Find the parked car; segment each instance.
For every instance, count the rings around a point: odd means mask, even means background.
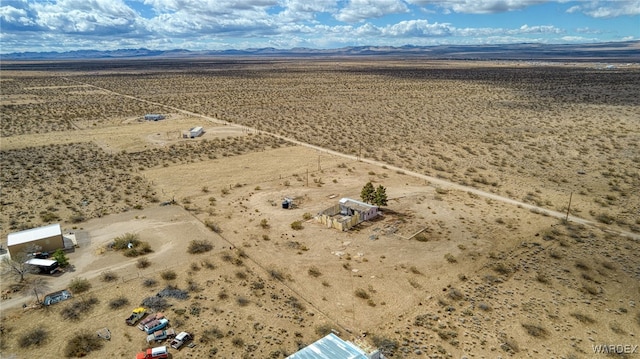
[[[184,332],[181,332],[172,340],[170,344],[172,348],[177,349],[181,347],[187,342],[193,339],[193,338],[192,334],[182,331]]]
[[[144,329],[147,334],[151,334],[155,332],[156,331],[161,330],[167,326],[169,321],[165,318],[163,318],[159,320],[155,320],[151,322],[146,324],[144,327]]]
[[[149,343],[162,341],[166,339],[175,337],[176,335],[175,330],[171,328],[163,330],[160,330],[153,333],[154,334],[149,334],[147,337],[147,342]]]
[[[136,359],[167,359],[168,357],[168,351],[166,346],[160,346],[162,347],[150,348],[145,351],[146,352],[141,352],[136,355]]]
[[[155,320],[158,320],[164,318],[164,314],[159,312],[158,313],[152,314],[148,316],[141,321],[140,322],[137,327],[141,330],[145,330],[144,326],[149,323]]]
[[[133,310],[131,315],[127,318],[126,319],[126,323],[131,326],[136,325],[134,324],[142,318],[143,318],[146,313],[146,309],[142,307],[138,307]]]

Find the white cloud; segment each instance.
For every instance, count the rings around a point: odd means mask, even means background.
[[[595,18],[610,18],[622,16],[633,16],[640,15],[640,0],[591,0],[593,1],[583,3],[571,7],[565,12],[570,13],[580,12]]]
[[[443,11],[453,11],[459,13],[484,14],[505,12],[522,9],[531,6],[549,2],[549,0],[407,0],[407,2],[415,5],[422,6],[433,5],[443,9]]]
[[[379,18],[389,14],[404,13],[409,10],[401,0],[350,0],[346,7],[342,8],[335,16],[335,18],[341,21],[351,23],[362,21],[373,18]]]
[[[433,37],[452,36],[456,29],[449,24],[441,24],[437,23],[431,24],[426,20],[412,20],[408,21],[402,21],[396,24],[386,27],[383,31],[384,36],[402,37]]]

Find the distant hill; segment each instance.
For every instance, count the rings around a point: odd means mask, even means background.
[[[362,46],[331,49],[318,49],[302,48],[282,49],[270,48],[193,51],[181,49],[165,50],[136,49],[100,50],[81,50],[65,52],[33,52],[11,53],[0,55],[2,61],[61,60],[104,59],[162,58],[227,57],[330,57],[359,56],[426,57],[436,59],[480,60],[535,60],[558,61],[597,61],[620,62],[640,62],[640,41],[587,44],[550,44],[528,43],[497,45],[460,45],[416,46],[408,45],[399,47],[385,46]]]

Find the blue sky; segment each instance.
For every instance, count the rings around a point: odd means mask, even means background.
[[[45,0],[1,0],[0,5],[0,53],[35,51],[67,51],[88,49],[109,50],[127,48],[210,50],[270,47],[285,49],[297,47],[328,48],[369,45],[386,46],[460,44],[500,44],[526,42],[549,43],[583,43],[640,40],[640,0],[422,0]]]

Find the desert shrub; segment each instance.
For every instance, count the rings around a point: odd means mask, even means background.
[[[543,272],[538,272],[536,275],[536,280],[541,283],[546,284],[550,283],[548,282],[550,281],[548,276]]]
[[[421,275],[422,273],[417,267],[413,266],[412,265],[409,269],[411,273]]]
[[[313,277],[318,277],[322,274],[320,270],[317,267],[313,266],[308,269],[308,274]]]
[[[260,226],[265,229],[268,229],[270,226],[267,219],[265,218],[263,218],[260,222]]]
[[[423,242],[428,242],[429,239],[428,238],[425,233],[419,233],[413,237],[416,241]]]
[[[600,213],[595,216],[595,219],[599,222],[606,224],[613,224],[615,221],[615,217],[605,213]]]
[[[492,309],[492,307],[487,303],[483,302],[479,302],[477,305],[478,308],[484,311],[491,311]]]
[[[315,332],[319,337],[323,337],[331,333],[333,329],[332,325],[326,323],[320,325],[315,328]]]
[[[99,302],[97,298],[92,296],[86,299],[76,301],[69,303],[62,309],[60,313],[63,319],[72,321],[76,321],[80,320],[82,315],[85,315],[95,307]]]
[[[171,280],[173,280],[177,278],[177,275],[175,271],[171,270],[165,270],[160,273],[161,278],[168,281]]]
[[[260,281],[256,281],[251,284],[251,289],[255,290],[259,290],[264,289],[265,285],[264,286],[264,282]]]
[[[237,271],[235,274],[236,278],[241,280],[245,280],[247,277],[247,276],[246,272],[242,271]]]
[[[121,236],[115,238],[112,247],[115,250],[124,250],[128,248],[130,243],[134,248],[140,244],[139,235],[132,233],[126,233]]]
[[[166,299],[162,297],[156,296],[154,296],[150,297],[144,298],[140,305],[146,307],[155,311],[162,311],[166,309],[170,306]]]
[[[117,274],[111,271],[105,271],[104,273],[103,271],[100,277],[100,280],[104,282],[111,282],[117,280],[118,278]]]
[[[523,323],[522,326],[528,334],[534,337],[539,338],[546,338],[548,335],[548,331],[544,328],[540,326],[532,324],[527,324]]]
[[[187,291],[185,291],[173,286],[168,286],[163,289],[157,293],[158,298],[159,297],[168,297],[183,300],[189,299],[189,295]]]
[[[512,271],[512,269],[510,265],[504,262],[499,262],[495,264],[494,264],[492,269],[496,272],[503,275],[509,275]]]
[[[249,299],[248,299],[244,297],[240,296],[236,298],[236,300],[237,304],[242,307],[246,306],[250,303]]]
[[[109,303],[109,308],[112,309],[118,309],[123,307],[129,304],[129,300],[125,297],[121,296],[120,297],[112,299]]]
[[[595,323],[595,320],[591,317],[587,315],[580,313],[574,312],[569,314],[575,318],[582,323],[587,324],[591,324]]]
[[[576,260],[575,265],[575,267],[581,270],[589,270],[589,266],[585,261],[581,260]]]
[[[222,231],[221,227],[219,225],[214,222],[207,220],[205,220],[205,226],[209,228],[211,230],[216,233],[221,233]]]
[[[369,299],[370,297],[367,291],[361,288],[357,288],[354,293],[356,297],[363,299]]]
[[[153,252],[148,242],[146,242],[140,241],[137,245],[131,248],[129,248],[125,249],[123,253],[127,257],[135,257]]]
[[[200,343],[204,343],[205,344],[210,342],[216,339],[220,339],[224,338],[224,334],[219,328],[215,326],[205,330],[202,334],[199,339]]]
[[[625,330],[622,328],[618,322],[611,322],[609,328],[615,333],[621,335],[626,334]]]
[[[292,229],[297,230],[302,230],[303,228],[302,222],[298,220],[293,222],[292,221],[291,225],[290,225]]]
[[[270,269],[269,271],[270,277],[279,281],[284,281],[284,279],[285,279],[283,274],[280,270],[274,269]]]
[[[72,293],[77,294],[79,294],[88,291],[91,287],[91,283],[85,278],[77,277],[79,278],[75,278],[70,282],[69,287]]]
[[[49,332],[42,328],[36,328],[29,331],[22,335],[18,340],[18,344],[21,348],[38,347],[46,342],[49,338]]]
[[[79,333],[72,338],[68,341],[64,351],[66,357],[82,357],[87,356],[90,352],[94,351],[99,350],[103,347],[103,341],[97,336],[91,333]]]
[[[511,354],[514,354],[519,352],[519,347],[516,341],[512,338],[505,338],[504,337],[503,342],[500,346],[502,350]]]
[[[399,347],[399,345],[397,341],[384,337],[375,335],[372,337],[372,341],[376,347],[380,350],[381,353],[387,356],[392,357]]]
[[[444,256],[445,259],[450,263],[456,263],[457,261],[457,259],[450,253],[446,253]]]
[[[606,261],[604,261],[603,263],[602,261],[602,266],[607,269],[612,270],[616,269],[616,267],[614,263]]]
[[[151,264],[150,260],[144,257],[137,259],[136,266],[137,268],[142,269],[149,267]]]
[[[210,251],[213,249],[213,245],[209,240],[205,239],[203,240],[192,240],[189,244],[187,252],[191,254],[195,254],[204,253]]]
[[[86,218],[83,214],[79,213],[75,213],[69,217],[69,222],[76,224],[79,223],[83,222],[87,219]]]
[[[563,257],[563,253],[559,251],[553,250],[552,249],[549,253],[550,257],[554,259],[562,259]]]
[[[292,296],[292,297],[287,298],[287,299],[285,302],[295,310],[300,311],[304,311],[305,309],[305,305],[301,302],[298,299],[298,298]]]
[[[453,299],[454,300],[459,300],[464,298],[464,294],[459,290],[455,288],[450,288],[449,292],[448,293],[449,298]]]
[[[313,218],[313,215],[311,213],[307,212],[306,211],[303,215],[303,219],[305,220],[309,220]]]
[[[599,289],[594,286],[586,283],[582,286],[581,291],[593,295],[595,295],[599,294]]]
[[[209,260],[205,260],[200,264],[205,268],[211,270],[215,269],[215,265],[210,261]]]
[[[145,278],[143,282],[143,286],[148,287],[152,287],[156,285],[157,285],[158,281],[156,279],[150,278]]]
[[[244,346],[244,340],[241,338],[237,337],[232,339],[232,344],[237,347],[241,347]]]

